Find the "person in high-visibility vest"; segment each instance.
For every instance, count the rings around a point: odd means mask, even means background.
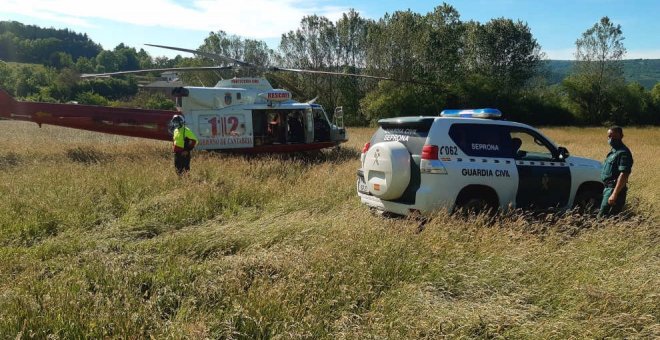
[[[175,115],[171,121],[173,127],[175,128],[173,132],[173,141],[174,163],[177,174],[180,176],[190,171],[191,152],[197,143],[198,140],[195,134],[185,124],[185,118],[181,115]]]

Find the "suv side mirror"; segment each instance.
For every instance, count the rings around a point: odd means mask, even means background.
[[[559,146],[561,147],[558,147],[558,151],[559,159],[563,160],[567,159],[570,155],[569,150],[568,152],[567,148],[563,147]]]

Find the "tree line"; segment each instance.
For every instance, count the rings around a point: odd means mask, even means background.
[[[660,124],[660,83],[649,91],[638,83],[625,81],[621,62],[625,54],[622,29],[605,17],[586,30],[576,42],[576,60],[567,77],[559,85],[548,82],[548,71],[541,48],[526,23],[505,18],[495,18],[485,23],[461,20],[458,11],[448,4],[443,4],[424,14],[407,11],[396,11],[377,20],[367,19],[352,9],[335,22],[318,15],[305,16],[297,29],[283,34],[277,50],[270,49],[263,41],[246,39],[221,31],[211,32],[198,48],[203,51],[217,53],[266,67],[273,66],[366,74],[390,77],[410,82],[375,81],[361,78],[272,72],[265,74],[275,86],[290,89],[296,98],[303,101],[318,97],[318,102],[328,108],[343,106],[347,123],[351,125],[367,125],[381,118],[408,115],[434,115],[446,108],[498,107],[510,119],[536,124]],[[73,100],[85,92],[88,100],[96,95],[112,100],[125,100],[138,91],[133,77],[110,80],[104,91],[98,81],[77,81],[75,73],[104,72],[160,67],[215,65],[214,61],[195,57],[153,58],[146,52],[120,44],[113,50],[102,50],[94,56],[76,55],[54,64],[44,63],[47,76],[36,77],[20,67],[0,67],[0,87],[14,89],[15,95],[36,99],[60,101]],[[221,77],[261,75],[259,70],[244,69],[230,72],[192,72],[182,75],[187,84],[212,86]],[[7,77],[28,80],[3,81]],[[117,94],[109,93],[115,85],[118,89]]]

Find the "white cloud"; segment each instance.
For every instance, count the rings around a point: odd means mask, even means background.
[[[324,5],[323,1],[283,0],[276,2],[265,0],[191,0],[186,4],[169,0],[132,0],[94,1],[64,0],[53,1],[49,0],[5,0],[0,11],[6,14],[17,14],[87,27],[95,26],[94,21],[100,19],[111,20],[120,23],[149,27],[163,27],[203,31],[216,31],[220,29],[232,34],[259,39],[275,38],[290,30],[295,30],[303,16],[317,14],[336,21],[348,8]]]

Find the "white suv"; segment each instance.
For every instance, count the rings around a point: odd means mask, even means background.
[[[406,117],[383,119],[378,122],[380,127],[362,150],[361,167],[357,173],[357,190],[362,202],[373,208],[397,214],[425,213],[444,207],[450,210],[458,207],[477,211],[500,208],[551,209],[567,209],[573,207],[598,208],[604,187],[600,179],[601,163],[594,160],[570,156],[566,148],[558,147],[539,131],[527,125],[498,119],[502,115],[497,109],[478,109],[474,110],[444,110],[439,117]]]

